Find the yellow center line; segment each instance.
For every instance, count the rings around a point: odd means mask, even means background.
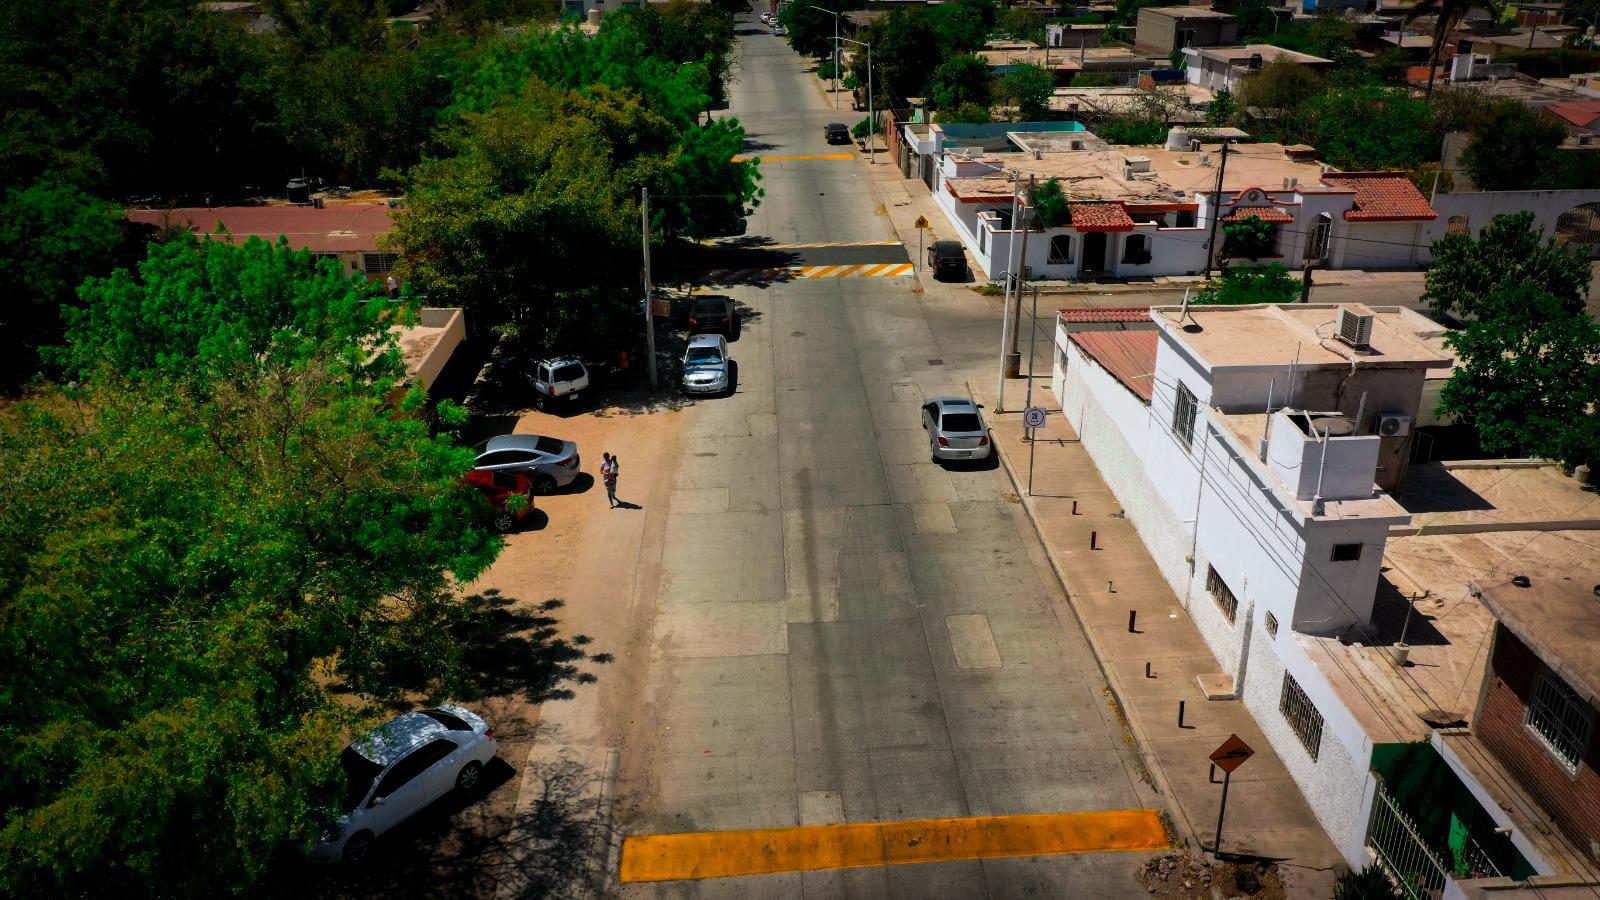
[[[743,162],[753,160],[768,162],[817,160],[837,160],[856,159],[858,154],[848,153],[838,154],[786,155],[770,156],[732,156],[732,162]]]
[[[1156,810],[1138,809],[1056,814],[970,817],[695,833],[628,836],[623,843],[620,878],[622,882],[652,882],[959,860],[1119,851],[1151,851],[1167,848],[1168,841]]]

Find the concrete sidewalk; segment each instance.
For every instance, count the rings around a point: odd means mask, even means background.
[[[1033,403],[1050,411],[1047,426],[1038,430],[1032,449],[1032,496],[1028,495],[1030,452],[1020,419],[1026,380],[1007,383],[1007,404],[1017,412],[996,413],[993,392],[973,383],[974,397],[987,407],[995,444],[1085,632],[1183,840],[1193,853],[1212,845],[1221,794],[1221,772],[1213,784],[1209,754],[1234,733],[1256,751],[1233,775],[1222,841],[1223,851],[1278,859],[1289,897],[1329,897],[1340,856],[1248,711],[1236,700],[1207,700],[1195,676],[1217,672],[1218,665],[1186,611],[1159,573],[1113,492],[1106,486],[1042,378],[1034,385]],[[1186,704],[1185,724],[1178,725],[1179,701]],[[1138,615],[1130,632],[1129,611]]]

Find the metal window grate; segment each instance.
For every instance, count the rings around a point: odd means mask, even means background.
[[[1238,602],[1236,597],[1217,571],[1212,567],[1208,566],[1206,589],[1223,612],[1230,623],[1236,622]]]
[[[1269,635],[1276,636],[1278,632],[1279,623],[1274,614],[1267,611],[1265,618],[1265,626]]]
[[[1296,734],[1313,760],[1318,759],[1324,719],[1290,673],[1285,672],[1280,701],[1280,711]]]
[[[364,271],[368,274],[385,274],[391,271],[398,255],[394,253],[362,253]]]
[[[1192,446],[1198,404],[1194,395],[1184,384],[1178,383],[1172,422],[1172,430],[1186,449]]]
[[[1569,772],[1575,772],[1591,737],[1594,714],[1584,699],[1569,688],[1563,681],[1548,670],[1539,672],[1527,709],[1526,724],[1539,738]]]

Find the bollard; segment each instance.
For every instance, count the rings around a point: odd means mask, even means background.
[[[1218,783],[1215,778],[1216,766],[1212,762],[1208,776],[1208,782],[1214,784]]]
[[[1185,728],[1185,701],[1180,699],[1178,706],[1178,728]]]
[[[1116,593],[1114,586],[1114,581],[1108,579],[1108,592],[1112,593]]]
[[[1090,542],[1091,550],[1098,550],[1097,541],[1097,531],[1091,531],[1091,540]]]
[[[1152,663],[1148,660],[1145,665],[1145,678],[1155,678],[1155,676],[1152,672]]]
[[[1073,501],[1071,515],[1078,515],[1078,502],[1075,498]]]
[[[1137,611],[1132,609],[1129,610],[1128,625],[1128,633],[1138,633],[1136,629],[1136,621]]]

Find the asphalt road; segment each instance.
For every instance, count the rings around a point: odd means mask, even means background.
[[[992,464],[948,469],[931,463],[918,409],[928,397],[967,393],[966,379],[991,372],[1000,324],[991,305],[970,290],[924,296],[909,277],[777,281],[725,289],[745,310],[744,325],[730,349],[739,370],[737,392],[688,408],[656,570],[648,670],[620,757],[615,825],[626,835],[998,814],[1120,809],[1142,805],[1120,725],[1107,708],[1103,682],[1005,474]],[[1141,858],[1126,853],[952,862],[621,886],[627,897],[902,897],[1145,896],[1132,874]],[[763,165],[764,200],[745,238],[776,243],[873,243],[894,240],[858,159],[813,159]],[[731,109],[766,156],[825,155],[821,126],[840,117],[825,105],[807,63],[763,30],[745,26]]]

